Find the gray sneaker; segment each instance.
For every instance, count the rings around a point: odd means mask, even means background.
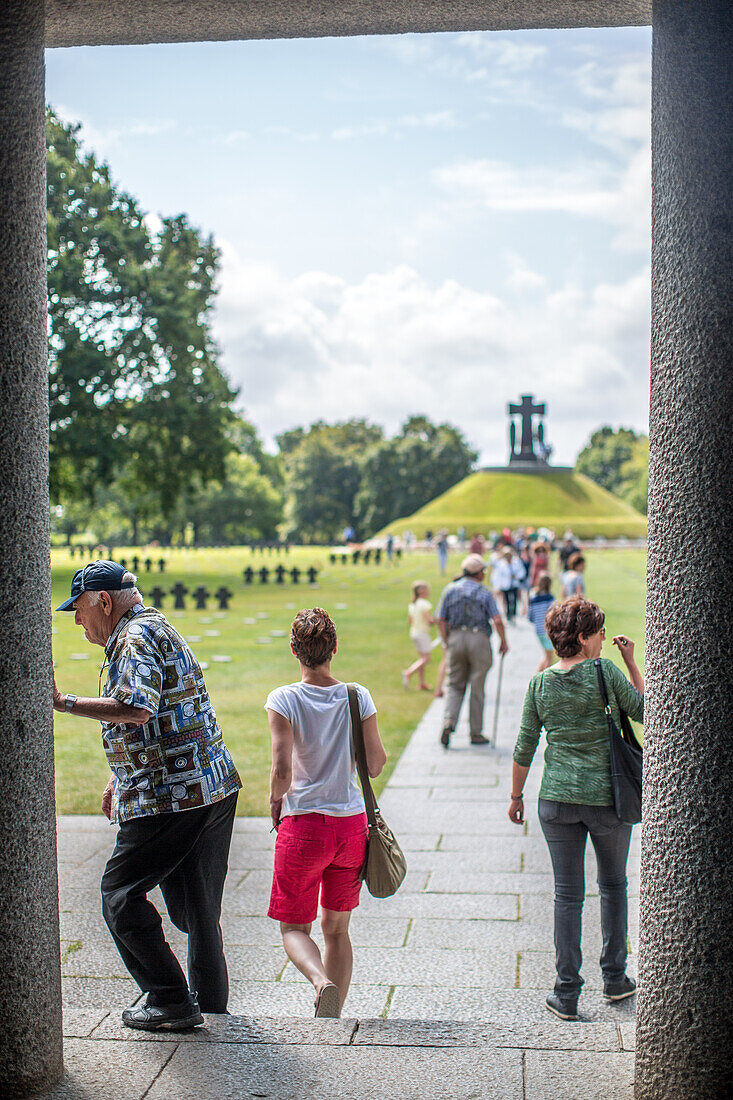
[[[609,983],[604,982],[603,997],[608,1001],[619,1001],[630,997],[635,994],[637,987],[636,981],[625,975],[621,981]]]

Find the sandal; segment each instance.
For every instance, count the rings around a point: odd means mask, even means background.
[[[338,987],[331,983],[327,983],[318,994],[315,1001],[315,1018],[340,1018],[340,997]]]

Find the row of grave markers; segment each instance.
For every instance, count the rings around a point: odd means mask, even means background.
[[[368,564],[372,561],[376,564],[380,564],[382,559],[383,554],[390,560],[390,555],[380,547],[363,549],[357,548],[352,551],[332,552],[329,556],[330,564],[336,564],[338,560],[344,565],[350,561],[354,564],[361,562]],[[394,548],[393,555],[395,558],[400,559],[402,555],[402,548]]]
[[[150,590],[149,597],[154,606],[161,608],[168,595],[172,595],[174,599],[174,610],[185,610],[185,597],[191,593],[197,610],[205,610],[212,595],[202,584],[192,591],[181,582],[177,582],[169,591],[157,585]],[[295,567],[289,571],[280,566],[273,571],[276,584],[283,584],[288,573],[293,584],[298,584],[303,571]],[[223,584],[213,595],[218,602],[220,610],[227,610],[233,593]],[[309,584],[313,585],[317,583],[318,570],[311,566],[305,573]],[[269,582],[270,570],[264,567],[256,573],[263,585]],[[248,567],[243,572],[244,584],[252,584],[256,572]]]

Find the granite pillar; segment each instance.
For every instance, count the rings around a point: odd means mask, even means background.
[[[0,479],[3,491],[0,512],[0,605],[4,613],[0,636],[0,1093],[5,1098],[24,1096],[58,1081],[62,1070],[61,1009],[52,720],[48,484],[48,401],[47,397],[44,88],[44,0],[3,0],[0,9]]]
[[[646,657],[645,773],[636,1077],[636,1100],[707,1100],[733,1094],[731,1051],[733,988],[730,957],[733,900],[732,849],[733,701],[731,689],[730,638],[732,515],[733,352],[731,326],[731,43],[733,8],[729,0],[655,0],[653,8],[653,255],[649,537]]]

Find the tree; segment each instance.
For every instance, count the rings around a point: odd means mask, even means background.
[[[75,126],[64,126],[50,110],[47,121],[50,352],[49,363],[52,498],[85,496],[91,500],[99,487],[115,479],[126,490],[133,526],[154,516],[167,520],[186,491],[212,478],[223,478],[225,459],[232,447],[227,431],[233,417],[230,405],[236,396],[219,367],[209,325],[219,254],[211,237],[205,238],[182,215],[164,220],[159,234],[151,233],[135,200],[113,184],[108,166],[81,151]]]
[[[362,481],[356,504],[357,515],[364,530],[373,533],[395,519],[408,516],[461,480],[470,472],[477,457],[459,430],[448,424],[435,424],[425,416],[412,416],[404,423],[399,434],[392,439],[380,442],[366,453],[361,465]]]
[[[626,500],[639,510],[646,513],[648,485],[648,437],[627,428],[614,429],[608,425],[604,425],[592,434],[589,441],[578,456],[575,468],[609,491]]]
[[[195,541],[232,545],[263,540],[268,541],[276,539],[283,512],[281,494],[260,470],[254,458],[247,454],[230,454],[225,463],[225,477],[222,482],[212,481],[193,495],[187,503],[180,508],[181,520],[193,526]]]
[[[307,430],[300,428],[282,434],[278,439],[285,467],[287,494],[285,513],[288,533],[293,537],[307,542],[333,542],[345,526],[356,524],[355,501],[361,482],[361,460],[365,449],[383,439],[382,429],[362,419],[353,420],[330,425],[319,420]]]

